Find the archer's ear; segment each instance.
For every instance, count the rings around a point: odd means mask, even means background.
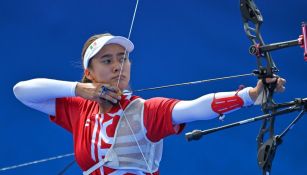
[[[88,79],[92,81],[95,80],[95,79],[92,74],[90,70],[88,68],[84,70],[84,74],[86,77]]]

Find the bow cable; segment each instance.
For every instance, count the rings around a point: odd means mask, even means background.
[[[0,172],[3,171],[12,170],[10,169],[15,169],[23,167],[32,165],[41,163],[53,160],[60,159],[67,157],[73,156],[74,154],[75,153],[71,153],[67,154],[64,154],[51,157],[43,159],[33,161],[24,163],[11,166],[0,168]]]
[[[256,74],[254,73],[249,73],[247,74],[242,74],[230,76],[226,76],[222,77],[207,79],[194,81],[181,83],[173,84],[166,85],[153,87],[149,88],[145,88],[132,91],[135,92],[140,92],[154,90],[158,90],[166,88],[176,87],[179,86],[192,85],[197,84],[210,82],[215,81],[229,79],[243,77],[249,76],[253,76]]]

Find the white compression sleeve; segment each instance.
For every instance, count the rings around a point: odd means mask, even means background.
[[[213,111],[211,107],[212,99],[213,101],[214,94],[212,93],[213,94],[208,94],[200,97],[194,100],[186,101],[181,101],[176,104],[172,112],[172,118],[173,124],[178,124],[190,122],[200,120],[208,120],[213,118],[218,117],[218,114]],[[255,102],[250,98],[249,94],[249,90],[252,88],[250,87],[242,89],[238,92],[238,96],[242,98],[244,105],[242,106],[249,106],[253,104]],[[231,92],[220,92],[215,94],[215,98],[219,98],[232,96],[237,92],[233,91]],[[227,112],[227,113],[235,111],[237,109]]]
[[[72,82],[64,81],[49,79],[42,78],[39,78],[26,81],[22,81],[16,84],[13,89],[15,95],[17,99],[27,106],[45,113],[49,115],[55,115],[55,98],[68,97],[75,96],[75,89],[78,82]]]

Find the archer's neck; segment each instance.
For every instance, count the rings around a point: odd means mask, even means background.
[[[112,108],[114,104],[108,101],[104,101],[103,103],[99,103],[99,113],[106,113],[110,112],[110,111]]]

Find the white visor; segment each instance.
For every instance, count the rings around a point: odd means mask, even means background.
[[[134,48],[134,46],[132,42],[128,39],[124,37],[120,36],[102,36],[94,41],[86,50],[85,55],[84,53],[83,65],[85,69],[88,68],[88,64],[91,58],[93,58],[105,45],[113,43],[114,44],[118,44],[124,47],[129,54]]]

